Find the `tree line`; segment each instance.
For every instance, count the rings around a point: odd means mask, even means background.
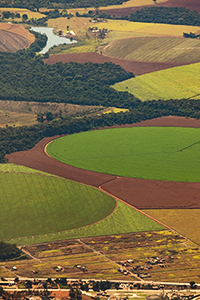
[[[16,258],[18,258],[22,255],[22,251],[18,248],[17,247],[15,244],[10,244],[3,241],[1,241],[0,244],[0,261],[4,261],[9,260]]]
[[[91,7],[96,7],[103,6],[114,5],[118,4],[119,5],[129,0],[1,0],[0,3],[0,7],[10,7],[25,8],[29,9],[33,11],[35,10],[39,11],[40,8],[45,7],[49,9],[50,8],[56,8],[54,7],[63,8],[70,8]]]
[[[120,16],[110,15],[104,12],[98,10],[90,11],[81,15],[77,12],[77,16],[96,18],[112,19],[119,20],[126,20],[134,22],[158,23],[179,25],[183,25],[200,26],[200,15],[197,11],[193,11],[182,7],[160,7],[146,7],[137,10],[133,13],[129,15],[124,15]]]

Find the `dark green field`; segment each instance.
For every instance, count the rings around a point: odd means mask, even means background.
[[[137,127],[135,128],[122,128],[102,130],[87,132],[66,136],[58,139],[49,144],[47,148],[47,153],[56,159],[68,164],[84,169],[121,176],[139,178],[160,180],[173,181],[179,181],[200,182],[200,129],[194,128],[154,127]]]

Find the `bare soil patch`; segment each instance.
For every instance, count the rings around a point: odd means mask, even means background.
[[[84,170],[73,167],[60,162],[48,156],[44,151],[46,145],[52,140],[60,136],[56,136],[42,139],[34,148],[27,151],[18,152],[6,155],[6,157],[10,162],[22,165],[50,173],[69,179],[86,184],[97,187],[101,186],[102,189],[119,198],[131,205],[141,209],[148,208],[200,208],[200,200],[199,196],[200,192],[200,183],[168,182],[118,177],[111,175],[103,174]],[[169,116],[145,121],[129,125],[125,125],[120,127],[151,126],[166,126],[191,127],[200,128],[200,120],[188,119],[181,117],[173,117]]]
[[[134,75],[140,75],[153,72],[178,66],[183,65],[185,65],[183,63],[177,64],[179,63],[166,63],[148,62],[128,61],[130,60],[119,59],[101,55],[97,53],[93,52],[89,52],[85,53],[73,53],[67,54],[51,55],[48,59],[44,59],[44,62],[51,65],[56,63],[59,62],[67,63],[71,62],[84,63],[92,62],[93,63],[99,63],[112,62],[116,64],[117,65],[119,65],[127,71],[130,72],[134,73]]]
[[[25,38],[17,34],[10,32],[8,32],[4,30],[0,30],[0,52],[15,52],[22,49],[27,48],[29,45],[29,41]]]
[[[166,7],[185,7],[185,8],[199,12],[200,12],[200,9],[199,0],[168,0],[168,1],[161,3],[153,4],[148,6],[148,7],[156,6],[159,7],[161,6]],[[137,7],[130,7],[115,9],[101,10],[99,11],[104,12],[108,14],[118,16],[125,15],[129,15],[133,13],[137,10],[139,10],[147,6],[141,6]]]

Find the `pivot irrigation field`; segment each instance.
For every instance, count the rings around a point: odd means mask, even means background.
[[[24,168],[19,167],[19,171],[12,172],[13,164],[9,169],[5,164],[5,169],[1,165],[0,180],[0,192],[1,196],[0,207],[1,227],[0,239],[7,239],[26,236],[41,235],[49,233],[53,233],[83,226],[96,222],[108,216],[115,209],[116,201],[112,198],[96,189],[74,182],[53,176],[47,176],[36,171],[37,175],[34,174],[33,170],[24,172]],[[22,173],[17,173],[21,171]]]
[[[199,171],[200,167],[199,161],[200,147],[200,129],[194,128],[143,127],[135,128],[120,128],[108,130],[101,130],[76,134],[63,137],[55,140],[47,146],[47,150],[48,154],[58,160],[70,165],[80,168],[113,175],[138,178],[149,179],[172,181],[196,182],[200,182],[200,175]]]
[[[4,239],[9,240],[18,244],[27,244],[64,239],[113,234],[154,230],[160,230],[164,227],[123,203],[116,201],[111,197],[94,188],[48,174],[43,172],[12,164],[0,164],[0,189],[1,197],[0,206],[1,228],[0,239]],[[122,218],[124,222],[119,222]]]
[[[150,100],[157,100],[161,99],[166,100],[170,99],[199,98],[200,90],[199,84],[200,78],[200,63],[199,63],[189,65],[176,67],[147,74],[144,74],[128,80],[118,83],[113,86],[116,90],[121,91],[127,91],[133,94],[141,100],[143,101]]]

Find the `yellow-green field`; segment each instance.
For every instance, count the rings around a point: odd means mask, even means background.
[[[195,99],[199,98],[200,90],[199,81],[200,83],[200,63],[194,64],[172,68],[138,76],[134,78],[118,83],[113,86],[116,90],[123,91],[127,91],[133,94],[137,97],[143,101],[163,99],[163,100],[176,99],[190,98],[191,97]]]
[[[200,209],[158,209],[156,210],[144,210],[144,212],[160,221],[164,223],[171,228],[178,232],[182,235],[188,238],[194,242],[200,245],[200,234],[199,236],[200,220],[199,216],[200,214]]]
[[[183,36],[183,32],[191,32],[195,33],[199,31],[199,27],[195,26],[178,25],[160,24],[149,23],[135,22],[126,21],[118,20],[107,20],[107,22],[105,23],[100,22],[95,25],[99,28],[107,28],[108,30],[121,31],[133,31],[136,33],[144,33],[153,35],[157,36],[161,35],[174,36]]]

